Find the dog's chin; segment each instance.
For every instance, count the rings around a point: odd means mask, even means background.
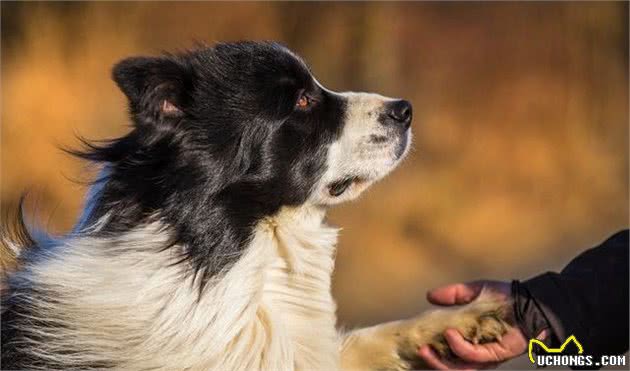
[[[370,166],[371,164],[359,167],[354,171],[350,171],[345,175],[325,184],[323,189],[317,190],[319,194],[317,198],[319,204],[324,205],[333,205],[352,200],[357,198],[368,188],[373,184],[386,176],[390,173],[402,162],[409,152],[411,139],[410,130],[400,138],[391,152],[391,157],[384,161],[387,165],[379,166]]]
[[[334,205],[355,199],[377,180],[376,178],[370,177],[351,175],[345,177],[327,184],[320,192],[319,203],[325,206],[330,206]]]

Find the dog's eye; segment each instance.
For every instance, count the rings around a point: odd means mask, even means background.
[[[301,91],[299,95],[296,103],[296,107],[302,109],[308,108],[309,107],[311,103],[311,99],[306,95],[304,91]]]

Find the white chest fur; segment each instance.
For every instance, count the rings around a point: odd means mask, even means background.
[[[336,370],[339,366],[339,342],[335,328],[335,306],[330,290],[337,230],[323,224],[323,210],[302,208],[285,210],[259,224],[243,256],[225,273],[211,282],[200,298],[191,277],[182,274],[182,267],[171,264],[176,258],[171,248],[160,251],[159,247],[167,243],[168,235],[158,222],[114,238],[74,237],[63,241],[61,246],[53,249],[45,263],[30,266],[29,277],[38,284],[59,289],[48,294],[56,298],[54,304],[35,297],[33,304],[38,308],[37,313],[51,323],[73,324],[62,330],[55,328],[38,330],[40,352],[67,364],[81,365],[110,360],[122,369],[267,370]],[[78,343],[81,348],[80,356],[70,356],[57,351],[66,347],[75,349]]]
[[[270,262],[265,274],[261,308],[266,311],[271,328],[270,333],[283,343],[283,347],[290,350],[293,354],[288,356],[294,360],[295,370],[333,370],[338,368],[339,343],[335,326],[336,318],[335,313],[336,307],[331,295],[331,277],[334,267],[334,258],[337,230],[322,224],[323,211],[309,209],[299,210],[285,210],[260,230],[263,239],[270,239],[272,243]]]

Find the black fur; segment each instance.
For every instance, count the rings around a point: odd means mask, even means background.
[[[282,46],[275,43],[240,42],[155,58],[131,58],[118,63],[113,70],[113,78],[128,98],[134,128],[128,135],[102,145],[89,145],[88,150],[77,155],[90,160],[107,163],[111,170],[92,217],[93,221],[108,212],[112,217],[103,232],[121,231],[154,217],[162,218],[175,233],[174,242],[188,247],[181,259],[191,263],[202,287],[208,279],[238,259],[251,229],[262,217],[274,214],[281,206],[302,204],[325,167],[326,146],[338,136],[342,129],[345,103],[342,97],[322,90],[315,83],[306,64]],[[303,90],[311,98],[312,106],[305,110],[296,106],[296,101]],[[165,100],[179,109],[176,113],[166,113],[161,110]]]
[[[96,143],[86,141],[84,150],[72,152],[82,158],[102,164],[107,168],[98,199],[94,200],[87,224],[108,215],[107,223],[96,233],[115,234],[156,219],[161,219],[173,234],[172,245],[185,246],[180,262],[194,274],[201,294],[208,280],[234,263],[241,255],[253,228],[262,217],[273,215],[282,207],[304,203],[326,167],[327,146],[341,134],[347,102],[343,96],[321,89],[315,82],[304,62],[281,45],[269,42],[237,42],[171,55],[125,59],[113,68],[113,78],[128,99],[133,126],[129,134],[117,139]],[[3,367],[19,368],[21,364],[36,364],[42,360],[22,358],[32,356],[20,343],[20,327],[46,325],[20,322],[28,317],[29,304],[19,301],[20,295],[11,295],[2,316]],[[36,289],[15,281],[9,282],[10,290],[25,297],[37,297]],[[48,247],[42,244],[32,246],[28,255],[32,258]],[[295,104],[303,93],[311,103],[305,108]],[[109,365],[84,365],[88,368],[103,368]]]

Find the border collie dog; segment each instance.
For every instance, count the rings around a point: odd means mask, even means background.
[[[294,370],[409,369],[421,366],[415,354],[420,344],[431,343],[444,355],[449,352],[440,334],[447,327],[457,327],[472,340],[493,340],[506,330],[505,308],[489,294],[463,308],[430,312],[411,319],[341,333],[336,330],[335,303],[330,294],[337,230],[325,224],[325,211],[332,205],[351,200],[395,168],[408,152],[411,140],[412,107],[408,101],[364,93],[337,93],[320,85],[301,58],[279,44],[268,42],[239,42],[157,57],[136,57],[123,60],[113,68],[113,79],[128,99],[133,129],[120,139],[88,144],[78,155],[103,167],[88,195],[84,212],[74,230],[64,237],[31,239],[25,231],[14,231],[23,238],[12,238],[4,232],[4,244],[19,250],[16,268],[2,278],[2,367],[8,369],[73,370],[98,369],[141,370]]]

